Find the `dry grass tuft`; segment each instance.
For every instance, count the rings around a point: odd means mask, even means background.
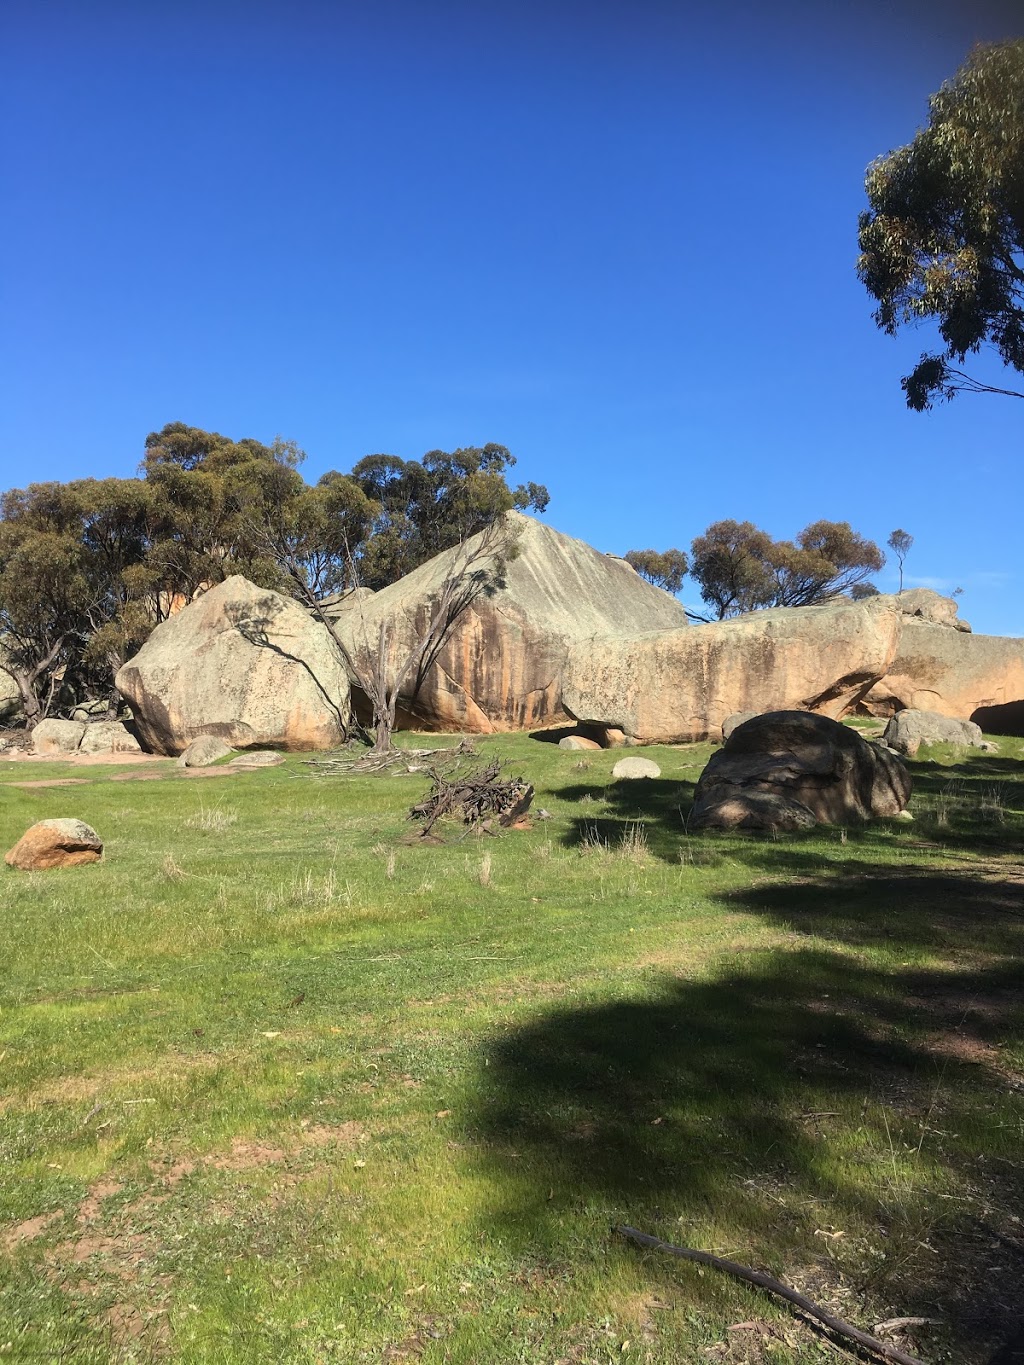
[[[216,805],[208,807],[201,801],[198,813],[185,821],[185,828],[199,830],[206,832],[223,832],[237,823],[238,817],[237,812],[225,810],[223,807]]]

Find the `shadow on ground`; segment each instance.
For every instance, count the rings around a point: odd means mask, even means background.
[[[643,824],[650,852],[671,863],[698,853],[707,864],[725,856],[779,871],[820,866],[820,855],[813,852],[824,835],[821,828],[775,840],[766,835],[717,834],[711,831],[689,836],[687,827],[699,771],[695,769],[692,778],[625,780],[601,785],[601,779],[584,780],[553,790],[551,795],[581,808],[566,824],[561,841],[571,847],[599,841],[615,849],[638,821]],[[909,764],[915,786],[910,808],[917,813],[913,826],[885,820],[848,828],[842,837],[860,851],[876,849],[884,856],[891,853],[894,839],[906,848],[922,842],[935,851],[1005,854],[1024,853],[1020,816],[1024,809],[1024,766],[1019,760],[981,757],[950,765],[925,762]]]
[[[588,1211],[769,1268],[827,1296],[841,1282],[852,1290],[848,1315],[941,1317],[952,1361],[1017,1361],[1009,1344],[1022,1329],[1024,1262],[1024,1076],[1019,1071],[1024,1033],[1024,897],[1021,886],[995,877],[913,868],[784,885],[759,885],[727,898],[808,939],[802,946],[759,955],[711,980],[664,979],[639,997],[579,1008],[561,1008],[488,1042],[473,1133],[482,1159],[510,1200],[492,1219],[510,1241],[521,1238],[538,1254],[557,1252],[561,1214]],[[630,801],[643,800],[649,816],[670,799],[662,784],[632,784]],[[651,1276],[686,1275],[689,1271],[652,1266]]]

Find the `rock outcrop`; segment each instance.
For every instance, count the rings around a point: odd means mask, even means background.
[[[865,695],[858,709],[876,716],[890,716],[903,709],[928,711],[951,717],[971,719],[993,734],[1024,734],[1024,639],[968,634],[926,619],[912,616],[905,618],[896,656],[885,676]]]
[[[342,742],[349,717],[350,692],[347,674],[328,631],[295,602],[235,575],[211,589],[155,628],[145,645],[117,674],[117,688],[132,706],[134,724],[146,748],[158,753],[178,755],[201,735],[214,735],[233,748],[271,747],[289,750],[330,749]]]
[[[100,721],[86,725],[78,751],[83,754],[140,752],[141,747],[135,735],[121,722],[114,721],[110,722]]]
[[[565,671],[561,702],[576,721],[616,726],[639,742],[682,742],[721,737],[723,722],[738,711],[805,710],[836,718],[845,714],[892,668],[904,618],[884,598],[858,602],[842,599],[821,606],[763,611],[729,621],[641,635],[627,633],[573,643]]]
[[[911,779],[902,762],[883,748],[869,743],[853,730],[827,717],[803,712],[785,711],[761,715],[738,726],[720,751],[713,755],[698,781],[689,828],[799,829],[818,823],[844,824],[900,814],[905,807],[911,793]]]
[[[910,709],[906,709],[896,714],[889,722],[883,734],[883,741],[890,748],[898,753],[913,757],[922,744],[946,743],[965,748],[988,748],[980,727],[972,722],[936,713]]]
[[[33,753],[40,756],[65,757],[77,753],[82,741],[86,727],[84,722],[55,719],[45,719],[36,725],[31,734],[31,747]]]
[[[613,637],[686,626],[685,610],[673,596],[643,580],[629,565],[515,511],[506,520],[516,540],[514,557],[509,558],[500,583],[471,588],[422,677],[411,678],[400,694],[399,723],[405,727],[485,733],[554,725],[568,718],[562,704],[563,675],[571,648],[587,651],[594,636]],[[336,612],[337,627],[351,650],[367,657],[375,652],[381,622],[389,623],[396,659],[405,656],[426,631],[445,579],[484,547],[483,537],[474,537],[460,550],[445,552],[387,588],[358,598]],[[484,559],[473,567],[489,567]]]
[[[39,871],[99,861],[103,852],[103,842],[92,827],[79,819],[51,819],[41,821],[30,827],[17,843],[4,855],[7,866],[26,871]]]
[[[22,709],[22,703],[20,691],[12,676],[0,667],[0,722],[7,722],[13,720]],[[2,652],[2,645],[0,645],[0,652]]]

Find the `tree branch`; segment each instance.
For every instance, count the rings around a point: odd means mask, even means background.
[[[833,1316],[806,1297],[765,1273],[756,1271],[733,1261],[705,1252],[668,1243],[626,1225],[613,1226],[613,1231],[642,1247],[665,1252],[678,1258],[708,1265],[727,1272],[751,1284],[781,1296],[821,1323],[831,1331],[898,1365],[925,1365],[920,1359],[909,1355]]]

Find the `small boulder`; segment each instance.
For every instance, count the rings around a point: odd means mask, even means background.
[[[103,852],[103,843],[96,831],[79,819],[52,819],[39,822],[32,826],[5,855],[7,865],[20,870],[33,871],[72,866],[99,861]]]
[[[228,766],[238,768],[248,768],[252,769],[266,767],[275,766],[284,762],[284,756],[279,752],[272,750],[252,750],[240,754],[232,760]]]
[[[79,753],[90,754],[132,752],[141,752],[141,747],[136,737],[121,722],[95,722],[87,725],[79,748]]]
[[[905,808],[911,792],[911,779],[902,761],[881,747],[868,742],[850,728],[828,718],[804,712],[786,711],[762,714],[738,726],[706,766],[697,784],[690,828],[719,827],[726,818],[733,822],[726,827],[763,828],[799,828],[806,822],[792,807],[801,806],[817,822],[842,824],[895,815]],[[717,808],[739,797],[744,803],[716,815]],[[761,800],[766,795],[783,800],[783,804]]]
[[[902,754],[913,757],[923,743],[947,743],[966,748],[974,747],[981,748],[985,744],[981,728],[974,722],[949,717],[933,712],[910,709],[899,711],[889,722],[883,736],[883,741],[892,749]]]
[[[568,735],[559,740],[559,748],[574,751],[588,751],[599,750],[603,747],[596,741],[579,735]]]
[[[232,752],[231,748],[215,735],[201,735],[194,740],[177,760],[177,767],[206,767],[212,765]]]
[[[633,780],[647,778],[658,778],[662,775],[660,768],[656,763],[649,759],[638,757],[626,757],[617,761],[612,770],[612,778],[618,780]]]
[[[603,730],[602,737],[602,748],[612,748],[631,747],[630,739],[626,735],[624,731],[615,727],[607,727]]]
[[[86,728],[85,723],[56,719],[45,719],[37,724],[32,732],[32,752],[37,755],[53,756],[58,757],[73,754],[79,750]]]
[[[92,700],[81,703],[71,711],[70,719],[86,723],[94,718],[105,716],[110,708],[108,702],[103,700]]]
[[[741,724],[756,717],[760,713],[755,711],[740,711],[734,713],[726,718],[723,722],[722,727],[722,735],[723,741],[728,740],[734,730]]]

